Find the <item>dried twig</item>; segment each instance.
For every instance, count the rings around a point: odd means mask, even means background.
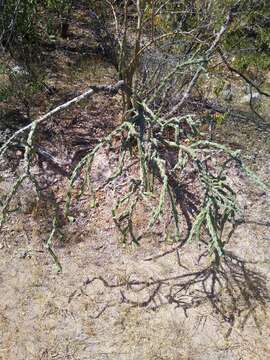
[[[37,126],[52,117],[58,113],[63,111],[75,104],[79,103],[80,101],[85,100],[91,97],[96,93],[101,92],[108,93],[114,95],[120,90],[125,88],[125,85],[123,81],[120,81],[114,85],[109,85],[93,86],[82,94],[74,98],[55,108],[44,115],[35,120],[31,123],[15,132],[0,148],[0,156],[2,156],[6,151],[8,147],[12,142],[15,139],[20,135],[31,129],[33,122]]]
[[[212,44],[209,48],[205,53],[204,60],[205,58],[205,64],[207,64],[210,60],[218,45],[222,37],[227,30],[232,20],[233,15],[232,10],[231,10],[227,16],[225,22],[215,37],[215,38]],[[170,118],[171,117],[180,109],[187,99],[198,80],[201,74],[204,70],[204,68],[201,64],[197,69],[192,79],[189,84],[187,89],[181,99],[180,102],[173,107],[166,116],[166,118]]]
[[[230,71],[237,74],[238,75],[248,83],[249,85],[257,90],[259,94],[263,95],[267,97],[270,97],[270,95],[269,93],[264,91],[258,86],[250,79],[244,74],[237,69],[230,65],[230,64],[223,53],[221,49],[219,47],[218,51],[219,55],[220,55],[222,60],[227,67],[229,71]]]

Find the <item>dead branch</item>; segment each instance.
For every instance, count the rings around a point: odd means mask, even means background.
[[[254,83],[254,82],[241,72],[230,65],[228,61],[225,56],[221,50],[222,49],[218,49],[218,52],[221,57],[222,60],[228,69],[230,71],[237,74],[238,75],[244,80],[252,87],[256,89],[260,95],[263,95],[267,97],[270,97],[270,94],[260,89],[261,88]]]
[[[228,14],[226,18],[225,22],[222,26],[219,31],[216,35],[214,40],[212,44],[206,52],[205,55],[205,60],[206,64],[208,63],[216,49],[219,44],[222,37],[227,30],[232,20],[233,14],[232,8]],[[204,69],[203,65],[199,65],[191,81],[190,82],[188,87],[179,103],[176,104],[172,109],[166,116],[166,118],[169,118],[173,116],[182,106],[188,98],[191,92],[198,80],[200,76]]]
[[[24,133],[28,130],[30,130],[34,122],[36,126],[47,120],[57,114],[67,109],[73,105],[78,103],[91,97],[96,93],[101,92],[107,93],[113,96],[117,94],[121,89],[124,89],[125,85],[123,81],[119,81],[114,85],[109,85],[93,86],[82,94],[55,108],[44,115],[35,120],[31,123],[15,132],[0,148],[0,157],[4,154],[11,143],[15,139],[20,135]]]

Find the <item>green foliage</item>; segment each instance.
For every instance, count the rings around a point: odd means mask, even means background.
[[[260,0],[242,0],[239,5],[238,14],[233,23],[224,40],[224,45],[225,49],[234,55],[234,65],[238,67],[240,70],[244,70],[249,66],[255,66],[264,70],[269,69],[270,65],[269,55],[270,45],[270,33],[269,29],[270,23],[270,9],[268,1]]]
[[[112,216],[124,242],[132,241],[138,244],[147,233],[151,232],[161,219],[165,220],[169,216],[174,227],[174,235],[171,234],[171,226],[165,227],[163,236],[183,243],[196,239],[200,241],[205,235],[209,246],[209,254],[214,256],[215,260],[224,254],[225,243],[222,239],[222,233],[225,223],[233,221],[238,210],[235,194],[227,182],[226,171],[231,163],[235,162],[243,171],[261,186],[265,187],[251,171],[245,168],[239,157],[239,151],[234,152],[219,144],[199,138],[199,122],[189,115],[168,120],[158,117],[144,104],[140,104],[138,109],[130,119],[123,123],[104,139],[90,152],[82,159],[75,169],[71,177],[67,200],[66,213],[69,216],[73,190],[76,186],[76,181],[83,170],[87,175],[81,185],[80,195],[89,188],[95,199],[95,191],[91,179],[91,173],[94,157],[101,148],[112,144],[114,137],[121,135],[123,139],[119,157],[119,161],[115,174],[102,186],[115,181],[125,173],[125,165],[132,161],[128,154],[136,144],[139,163],[135,163],[132,177],[128,181],[128,188],[122,195],[118,195],[116,206],[112,209]],[[134,225],[134,218],[139,211],[141,205],[148,202],[152,204],[153,209],[148,216],[148,224],[142,233]],[[189,200],[187,185],[191,180],[194,185],[194,195],[198,199],[194,202]],[[181,218],[185,219],[189,228],[188,236],[181,234],[180,224]],[[177,160],[173,161],[168,157],[169,152],[177,155]],[[212,162],[212,158],[219,163],[214,166]]]
[[[54,13],[58,18],[65,19],[70,13],[73,2],[72,0],[47,0],[43,2],[36,0],[6,0],[4,3],[3,10],[0,16],[0,41],[6,48],[13,49],[18,43],[20,44],[34,45],[44,34],[41,29],[45,29],[50,34],[54,28],[52,24],[55,23]]]
[[[0,89],[0,102],[4,102],[8,100],[8,99],[11,95],[11,92],[9,87],[5,86],[1,86]]]
[[[108,2],[107,2],[103,0],[86,0],[86,4],[90,7],[88,8],[92,10],[90,11],[94,11],[98,16],[100,18],[103,20],[110,18],[111,14],[111,9]]]
[[[250,66],[257,68],[265,71],[270,69],[270,56],[266,53],[258,53],[254,52],[249,54],[248,53],[241,55],[236,56],[233,61],[233,65],[241,71],[245,71]]]
[[[52,10],[57,12],[58,14],[62,16],[69,12],[73,2],[73,0],[46,0],[46,7],[48,10]]]
[[[21,106],[24,110],[29,118],[31,110],[32,106],[34,106],[35,96],[41,92],[44,88],[44,82],[45,76],[42,71],[38,72],[32,66],[32,72],[29,72],[21,68],[17,71],[14,69],[6,69],[5,73],[8,77],[9,81],[1,86],[0,84],[0,98],[2,98],[2,101],[7,101],[11,98],[17,102],[17,106]]]
[[[207,42],[211,41],[212,34],[219,29],[224,22],[224,19],[231,7],[235,15],[229,30],[226,34],[223,40],[224,49],[234,56],[235,65],[242,71],[250,65],[254,65],[264,70],[269,69],[270,63],[269,57],[270,43],[270,10],[269,1],[263,0],[242,0],[238,1],[232,0],[200,1],[202,0],[185,0],[172,2],[156,1],[155,9],[161,7],[162,9],[159,14],[154,17],[154,24],[157,32],[182,31],[193,31],[199,29],[201,39]],[[148,5],[146,14],[149,21],[151,17],[151,6]],[[178,46],[179,50],[183,52],[183,46]],[[186,38],[187,47],[190,46]]]
[[[17,43],[19,41],[26,41],[30,43],[35,41],[37,34],[35,29],[37,22],[38,0],[25,0],[21,1],[15,0],[6,0],[4,3],[3,10],[0,16],[0,40],[4,45],[9,46],[13,43]]]
[[[216,251],[219,256],[221,256],[225,253],[223,249],[224,245],[221,238],[223,227],[226,222],[233,220],[238,210],[236,204],[235,194],[228,184],[226,178],[221,171],[219,175],[215,176],[202,169],[201,176],[201,180],[206,190],[205,196],[203,201],[202,208],[197,216],[195,220],[188,239],[190,242],[195,236],[196,240],[200,240],[201,228],[205,225],[210,235],[211,239],[210,248],[210,252]],[[235,155],[231,154],[232,160]]]

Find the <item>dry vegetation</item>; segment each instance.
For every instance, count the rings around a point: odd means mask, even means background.
[[[103,47],[100,53],[98,34],[88,31],[88,18],[95,22],[87,7],[78,5],[70,23],[68,38],[47,39],[40,43],[40,58],[32,65],[31,80],[26,73],[13,78],[4,71],[0,74],[1,94],[9,97],[0,103],[0,130],[6,137],[1,143],[0,203],[1,207],[0,270],[0,360],[106,359],[185,360],[266,360],[270,358],[269,282],[270,196],[267,187],[270,179],[269,100],[267,75],[251,67],[245,73],[252,88],[264,93],[265,105],[255,108],[251,98],[249,106],[239,105],[237,98],[226,104],[218,93],[221,79],[225,77],[242,97],[242,71],[234,77],[215,51],[229,23],[229,15],[206,40],[198,34],[198,44],[205,42],[206,48],[192,44],[195,54],[206,53],[204,58],[190,56],[196,62],[191,67],[181,66],[175,71],[175,56],[162,58],[163,43],[152,45],[154,21],[145,33],[140,34],[140,11],[128,18],[130,26],[117,45],[126,47],[130,62],[122,59],[118,68]],[[33,120],[88,91],[92,87],[92,96],[44,121],[35,129],[29,119]],[[30,133],[18,145],[9,147],[5,143],[13,134],[28,125]],[[14,69],[19,61],[17,55],[3,52],[0,68]],[[124,26],[128,12],[122,16],[117,11],[114,15]],[[140,60],[138,55],[149,39],[151,44]],[[120,79],[125,83],[114,92],[110,91]],[[239,147],[242,151],[248,169],[238,154]],[[263,84],[254,83],[257,76],[266,80]],[[111,20],[111,34],[118,24]],[[107,1],[108,8],[115,9],[114,2]],[[208,75],[200,64],[208,67]],[[21,185],[17,181],[26,175]],[[136,51],[130,55],[133,44]]]

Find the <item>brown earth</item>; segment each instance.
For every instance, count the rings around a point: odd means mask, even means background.
[[[120,241],[110,213],[114,200],[114,189],[109,187],[99,195],[99,206],[93,209],[86,195],[75,205],[78,211],[74,225],[64,225],[65,243],[57,242],[54,248],[64,270],[57,275],[51,259],[42,244],[49,232],[50,221],[46,222],[42,212],[35,217],[27,211],[14,214],[4,228],[0,262],[1,280],[0,321],[0,359],[184,359],[253,359],[268,359],[270,355],[269,338],[269,223],[270,197],[236,174],[231,173],[231,181],[238,192],[238,199],[244,211],[245,222],[238,225],[234,230],[227,228],[224,237],[230,236],[225,257],[219,270],[209,270],[209,257],[198,259],[203,250],[193,243],[178,251],[174,249],[178,246],[153,236],[143,239],[140,246],[125,245]],[[94,181],[100,182],[110,175],[108,154],[101,152],[94,165]],[[269,168],[265,164],[260,173],[264,180],[269,179]],[[137,226],[143,226],[145,215],[143,211],[137,218]],[[61,183],[60,192],[65,184]]]
[[[224,239],[229,239],[226,249],[226,254],[219,269],[212,268],[208,257],[198,258],[204,250],[195,243],[178,250],[177,245],[153,235],[143,239],[140,246],[122,243],[111,217],[111,209],[116,200],[115,192],[122,183],[107,187],[98,194],[98,205],[94,209],[86,193],[74,207],[75,218],[73,224],[63,223],[64,241],[58,240],[53,247],[64,270],[58,274],[51,258],[43,245],[51,229],[51,208],[38,201],[30,184],[25,183],[14,206],[21,206],[20,211],[12,214],[1,235],[0,264],[0,360],[109,359],[182,360],[268,360],[270,356],[269,284],[270,234],[270,195],[261,191],[232,168],[230,179],[236,190],[243,213],[244,222],[239,221],[234,228],[225,228]],[[52,135],[46,138],[46,131],[40,134],[43,145],[64,164],[73,156],[90,148],[119,121],[119,99],[99,95],[89,102],[60,116],[46,127]],[[50,104],[56,105],[84,90],[92,83],[113,83],[114,70],[108,64],[79,55],[66,56],[62,51],[56,51],[54,57],[57,61],[58,70],[56,78],[49,78],[48,84],[56,87],[57,91],[52,97],[41,97],[34,110],[35,114],[46,111]],[[235,142],[242,146],[253,167],[265,181],[269,181],[270,174],[269,151],[269,136],[243,127],[241,138],[237,124],[225,124],[222,130],[222,137],[229,142]],[[44,163],[43,171],[36,165],[35,172],[49,182],[58,199],[62,199],[67,185],[67,180]],[[94,180],[98,185],[110,176],[115,159],[112,153],[101,151],[94,165]],[[15,175],[6,168],[1,174],[0,195],[10,188]],[[146,207],[136,217],[137,226],[142,228],[145,224]]]

